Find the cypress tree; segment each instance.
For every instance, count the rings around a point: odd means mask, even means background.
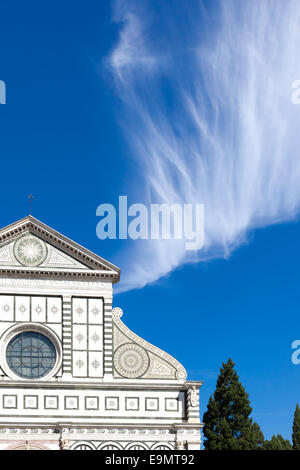
[[[259,426],[255,421],[252,426],[252,433],[251,446],[251,450],[264,450],[264,443],[265,441],[264,436]]]
[[[233,361],[230,358],[227,363],[223,363],[217,381],[216,390],[210,398],[207,409],[203,417],[204,425],[203,433],[205,437],[204,446],[206,450],[251,450],[255,445],[255,440],[260,441],[263,436],[258,437],[258,425],[254,426],[249,416],[252,410],[250,406],[248,395],[243,387],[235,370]]]
[[[292,450],[293,448],[289,440],[284,439],[279,433],[277,436],[273,435],[270,441],[265,441],[264,446],[264,450]]]
[[[292,439],[293,445],[293,449],[296,450],[300,450],[300,409],[298,404],[297,403],[294,415],[293,428]]]

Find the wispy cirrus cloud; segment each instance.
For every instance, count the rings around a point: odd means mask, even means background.
[[[145,37],[145,30],[139,16],[141,13],[137,7],[138,3],[130,5],[132,9],[128,9],[126,2],[120,0],[116,2],[113,19],[114,21],[123,25],[119,33],[119,38],[116,46],[111,53],[109,58],[109,62],[117,81],[128,87],[130,76],[133,81],[135,71],[140,74],[144,72],[148,73],[157,66],[157,58],[149,51],[150,45]]]
[[[137,174],[135,183],[129,192],[137,202],[180,203],[205,203],[205,247],[196,253],[185,252],[184,242],[163,240],[135,241],[125,255],[124,283],[120,285],[121,290],[141,287],[160,278],[184,263],[204,260],[211,257],[225,257],[246,240],[249,232],[257,228],[295,218],[299,212],[300,200],[300,148],[298,142],[300,119],[300,108],[291,103],[291,83],[300,77],[300,57],[298,51],[300,36],[300,8],[297,0],[233,0],[209,2],[164,2],[159,11],[154,11],[152,2],[123,0],[116,3],[114,19],[120,25],[119,38],[108,60],[116,85],[116,91],[123,104],[120,110],[124,131],[136,163]]]

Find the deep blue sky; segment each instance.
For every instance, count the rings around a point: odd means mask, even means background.
[[[96,207],[103,202],[116,203],[118,196],[134,183],[130,152],[120,126],[120,103],[111,77],[105,66],[105,59],[117,41],[119,25],[112,22],[112,4],[108,1],[9,1],[1,2],[0,57],[0,78],[7,84],[7,105],[0,105],[1,202],[0,225],[4,226],[27,215],[29,211],[27,194],[35,194],[33,215],[83,245],[118,265],[119,241],[99,241],[96,236]],[[300,224],[296,222],[262,229],[250,235],[249,242],[235,251],[228,260],[216,260],[205,263],[182,266],[154,284],[118,295],[114,304],[123,307],[125,321],[136,333],[175,356],[187,368],[189,379],[202,380],[201,407],[203,412],[214,387],[221,363],[231,357],[250,397],[254,418],[261,426],[266,437],[279,433],[290,439],[293,413],[299,396],[300,367],[291,363],[291,342],[300,338],[299,315]]]

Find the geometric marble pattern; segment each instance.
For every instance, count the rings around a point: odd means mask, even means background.
[[[54,396],[53,395],[49,396],[45,396],[44,399],[44,408],[47,409],[58,409],[59,404],[58,400],[58,396]]]
[[[159,409],[159,399],[157,398],[146,398],[145,401],[145,409],[148,411],[158,411]]]
[[[2,404],[3,408],[8,409],[18,408],[17,407],[17,396],[15,395],[3,395],[3,402]]]
[[[63,394],[54,394],[47,392],[39,394],[40,395],[26,392],[18,395],[14,394],[4,393],[0,399],[0,409],[16,409],[18,405],[27,410],[32,410],[36,409],[43,410],[77,410],[82,412],[92,410],[100,411],[104,416],[106,411],[119,411],[121,416],[125,413],[130,414],[131,411],[141,411],[143,416],[147,413],[153,417],[153,412],[157,412],[155,416],[168,412],[179,413],[179,403],[182,402],[182,398],[162,397],[161,403],[165,408],[159,408],[160,402],[159,397],[147,396],[145,397],[120,394],[119,396],[113,396],[108,393],[110,392],[92,395],[91,390],[79,395],[73,395],[71,389]]]
[[[38,396],[34,395],[24,395],[24,408],[27,409],[37,409],[38,407]]]
[[[129,411],[130,410],[138,411],[139,409],[139,398],[137,397],[126,397],[125,400],[125,410]]]
[[[99,378],[103,377],[103,298],[97,298],[72,297],[72,371],[74,377],[82,377]]]
[[[2,376],[0,382],[0,450],[8,448],[31,449],[133,450],[199,449],[201,423],[199,419],[199,382],[186,380],[186,373],[182,365],[174,358],[137,335],[121,321],[122,309],[113,307],[113,293],[114,283],[119,281],[120,269],[30,216],[0,230],[0,371]],[[54,367],[53,374],[39,379],[27,379],[10,375],[5,353],[14,335],[30,331],[48,335],[56,350],[57,363]],[[145,324],[156,319],[159,326],[159,314],[155,313],[155,319],[145,318]],[[170,326],[176,327],[170,311],[165,313],[170,316]],[[139,310],[143,316],[143,305],[138,305]],[[30,342],[31,351],[35,345]]]
[[[65,409],[68,410],[77,410],[79,406],[79,397],[77,396],[66,396],[65,399]]]
[[[61,297],[43,296],[38,296],[6,295],[0,294],[0,322],[9,322],[17,321],[21,322],[50,323],[54,323],[58,324],[61,323],[62,317],[62,301]]]
[[[106,397],[105,400],[105,410],[119,410],[119,398],[117,397]]]
[[[171,398],[165,398],[165,410],[168,411],[178,411],[178,409],[179,403],[177,399]]]

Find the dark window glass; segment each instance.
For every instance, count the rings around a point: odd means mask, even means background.
[[[56,361],[56,351],[54,346],[50,340],[45,336],[37,332],[30,331],[26,331],[15,336],[10,342],[7,347],[6,354],[7,363],[13,372],[20,377],[29,379],[40,378],[48,374],[53,367]]]

